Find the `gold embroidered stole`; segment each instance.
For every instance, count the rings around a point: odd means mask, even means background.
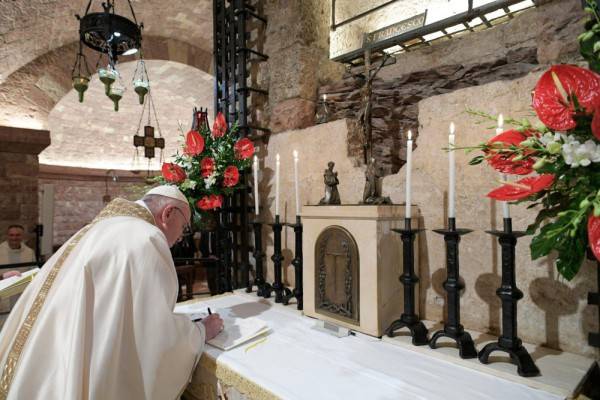
[[[4,400],[7,398],[10,388],[20,357],[35,323],[45,302],[49,292],[58,274],[62,268],[66,260],[76,246],[87,232],[95,223],[108,218],[120,216],[129,216],[141,219],[155,226],[154,216],[145,208],[141,205],[126,200],[121,198],[116,198],[104,208],[92,222],[77,233],[67,244],[65,249],[48,274],[35,298],[31,307],[25,319],[19,329],[16,337],[12,345],[5,363],[0,380],[0,400]]]

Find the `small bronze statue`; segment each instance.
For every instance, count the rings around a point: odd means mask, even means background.
[[[341,202],[337,186],[339,183],[337,172],[333,172],[334,164],[331,160],[328,164],[328,169],[325,170],[323,177],[324,177],[325,191],[325,196],[320,200],[319,205],[337,205],[341,204]]]
[[[380,180],[383,176],[383,172],[382,168],[378,167],[376,160],[372,157],[365,172],[365,179],[366,177],[362,203],[367,204],[379,205],[382,204],[392,204],[390,197],[381,197],[381,189]]]

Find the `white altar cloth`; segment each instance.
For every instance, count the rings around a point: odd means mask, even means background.
[[[465,400],[508,399],[561,399],[559,396],[470,369],[384,342],[379,339],[361,334],[339,338],[314,328],[316,320],[301,315],[293,305],[285,307],[257,297],[253,294],[236,293],[178,305],[176,311],[205,311],[209,305],[211,310],[225,316],[240,317],[256,317],[267,322],[272,330],[264,339],[258,339],[226,352],[210,346],[206,347],[205,354],[216,360],[216,364],[224,367],[282,399],[352,399],[387,400],[410,399],[444,400],[457,399]]]

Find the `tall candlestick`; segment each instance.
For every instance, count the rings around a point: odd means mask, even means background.
[[[295,194],[296,212],[296,216],[300,216],[300,203],[299,188],[298,171],[298,167],[299,155],[297,150],[293,150],[294,164],[294,170],[295,190]]]
[[[406,180],[405,184],[406,188],[405,209],[405,218],[411,218],[411,180],[412,158],[412,146],[413,148],[412,133],[410,129],[408,132],[407,148],[406,155]]]
[[[255,211],[255,215],[259,216],[259,206],[258,185],[258,159],[257,155],[254,155],[253,164],[254,186],[254,193]]]
[[[279,203],[280,185],[279,187],[280,181],[280,157],[279,152],[276,156],[276,161],[275,182],[276,186],[275,207],[275,215],[279,217]]]
[[[455,160],[455,155],[454,151],[455,141],[455,126],[452,121],[450,125],[449,144],[449,177],[448,200],[448,218],[455,218],[455,187],[456,183]]]
[[[502,113],[498,114],[496,133],[497,135],[503,133],[504,129],[503,128],[504,119]],[[510,212],[509,203],[505,201],[503,203],[502,201],[503,213],[503,218],[510,218]],[[501,174],[502,181],[504,182],[508,181],[508,176],[505,174]]]

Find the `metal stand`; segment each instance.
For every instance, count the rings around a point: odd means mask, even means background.
[[[419,281],[418,277],[414,274],[414,240],[417,233],[421,231],[420,229],[411,229],[411,218],[405,218],[405,229],[393,229],[394,232],[400,233],[403,244],[403,274],[399,277],[404,287],[404,312],[398,320],[394,321],[386,331],[386,333],[389,337],[393,337],[396,330],[405,327],[409,329],[412,337],[412,343],[417,346],[424,345],[428,343],[427,334],[427,329],[415,313],[415,284]]]
[[[289,226],[293,227],[295,235],[295,256],[291,263],[295,269],[295,284],[296,286],[292,292],[284,297],[283,304],[287,305],[291,299],[295,297],[297,302],[297,310],[303,310],[303,288],[302,284],[303,276],[303,265],[302,242],[302,235],[303,229],[300,216],[296,216],[296,224],[289,224]]]
[[[515,250],[518,238],[524,236],[526,232],[512,231],[512,218],[504,218],[504,231],[485,231],[493,236],[497,236],[502,250],[502,285],[496,292],[502,303],[502,333],[497,342],[489,343],[479,353],[479,361],[487,365],[490,353],[497,351],[503,351],[509,354],[512,363],[517,365],[517,371],[520,376],[528,377],[537,376],[540,372],[528,352],[523,346],[521,340],[517,335],[517,303],[523,296],[522,290],[517,289],[515,275]]]
[[[595,293],[591,292],[588,293],[588,305],[594,305],[598,306],[598,317],[600,322],[600,262],[597,262],[597,274],[598,288],[598,292]],[[590,346],[596,347],[600,347],[600,332],[590,332],[588,336],[588,342]]]
[[[473,358],[477,357],[477,353],[472,339],[469,333],[464,331],[463,327],[460,323],[460,290],[464,289],[464,285],[459,280],[459,244],[462,235],[472,232],[472,230],[466,229],[456,229],[456,223],[455,218],[448,218],[448,229],[438,229],[433,231],[437,233],[443,234],[446,245],[446,258],[447,278],[443,285],[447,293],[447,320],[444,325],[444,329],[435,332],[429,342],[429,346],[433,349],[437,349],[437,340],[442,337],[448,337],[454,340],[458,347],[460,357],[464,359]]]
[[[265,253],[262,250],[262,223],[258,221],[253,222],[254,238],[254,250],[253,255],[255,259],[256,267],[256,275],[253,284],[257,286],[257,296],[264,297],[265,287],[265,282],[263,270],[263,258],[265,257]],[[251,286],[245,290],[250,293],[252,290]]]
[[[275,293],[275,303],[282,303],[285,296],[291,292],[289,289],[284,287],[282,280],[282,264],[283,258],[281,246],[281,236],[283,224],[280,221],[279,215],[275,215],[275,222],[271,225],[273,229],[274,239],[274,252],[271,258],[274,265],[274,281],[272,285],[266,284],[264,296],[266,298],[270,297],[272,291]]]

